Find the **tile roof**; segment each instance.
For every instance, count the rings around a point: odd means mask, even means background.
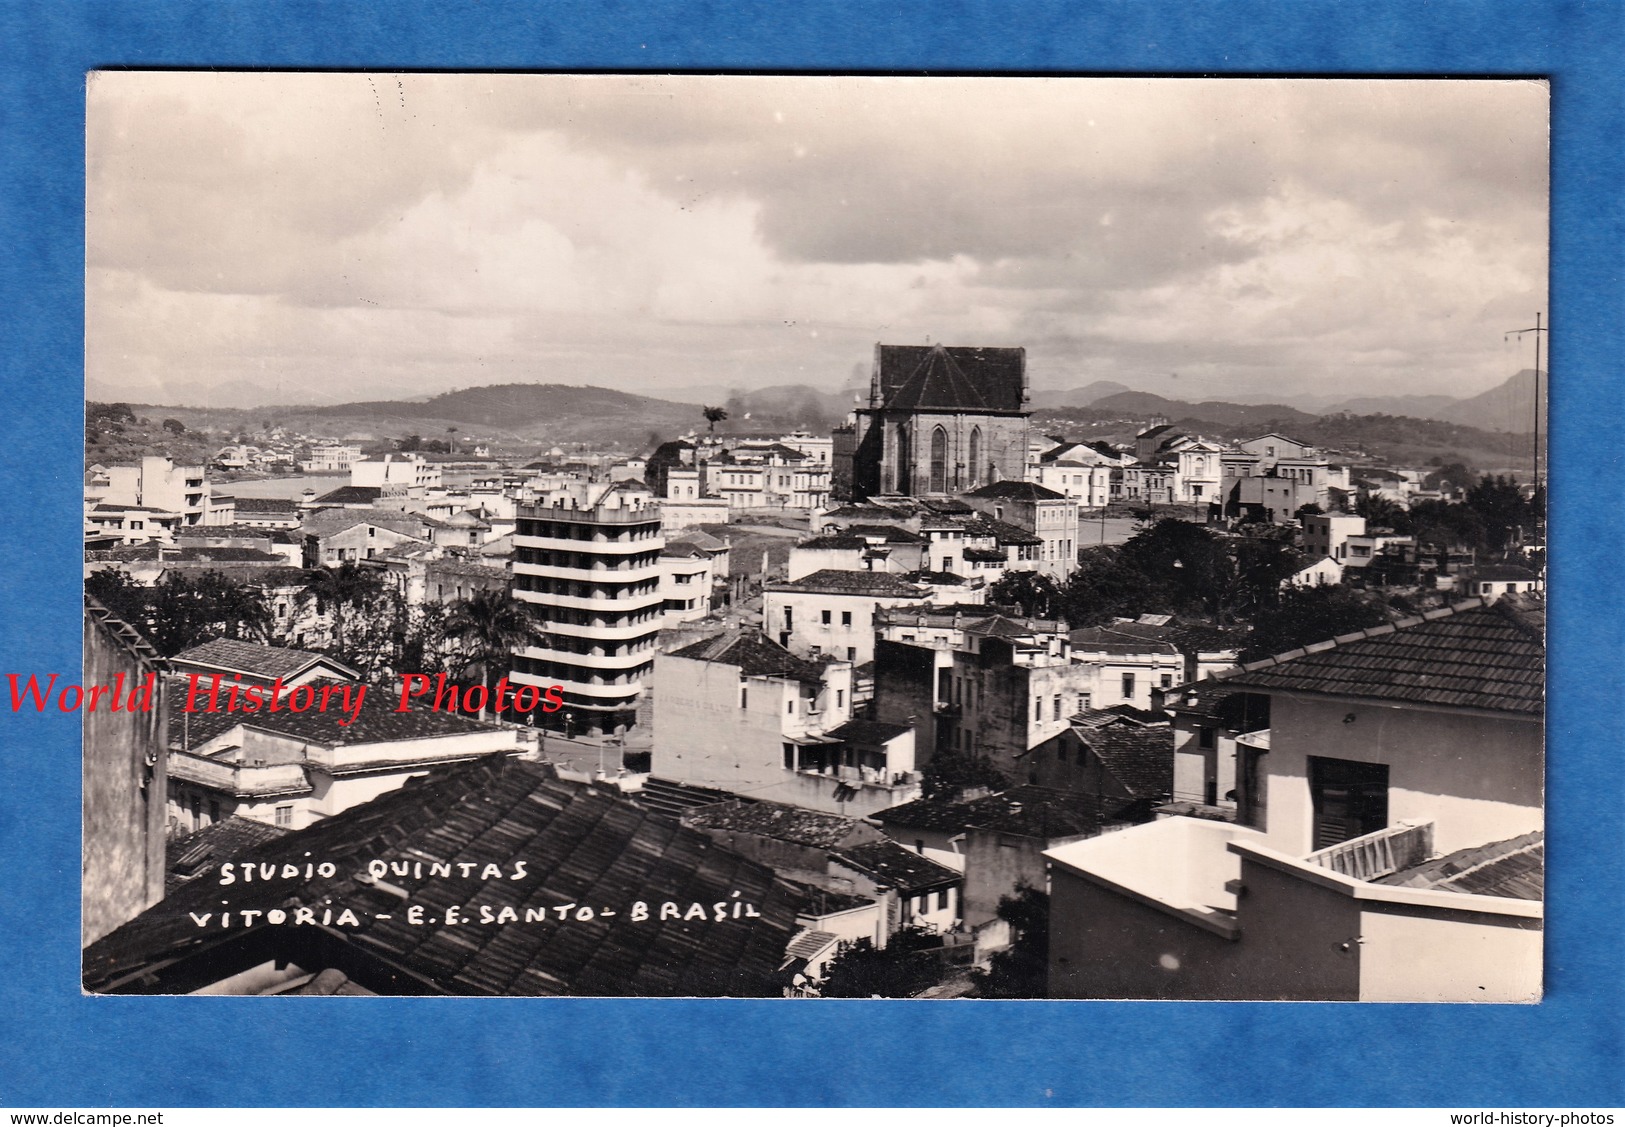
[[[360,486],[349,485],[337,488],[315,498],[318,504],[353,504],[364,503],[369,505],[380,497],[383,492],[382,487]]]
[[[1541,578],[1535,571],[1518,565],[1495,564],[1477,566],[1468,572],[1468,579],[1475,581],[1508,581],[1531,582]]]
[[[791,678],[806,684],[817,684],[823,681],[823,670],[821,666],[797,657],[755,629],[743,628],[721,633],[675,650],[669,656],[738,666],[743,676],[773,676]]]
[[[1094,727],[1079,726],[1074,729],[1083,742],[1096,756],[1108,772],[1135,798],[1159,800],[1172,794],[1174,766],[1173,732],[1169,725],[1144,725],[1124,718],[1118,722]]]
[[[223,538],[260,539],[271,543],[290,544],[296,543],[287,529],[235,524],[231,525],[184,525],[174,530],[176,539],[208,539]]]
[[[1516,838],[1468,848],[1380,878],[1374,883],[1539,901],[1544,897],[1544,834],[1537,831]]]
[[[350,718],[336,692],[325,712],[311,708],[299,713],[282,706],[274,713],[264,709],[251,713],[225,711],[224,696],[217,711],[204,711],[201,699],[198,712],[182,712],[189,685],[184,680],[171,691],[173,713],[169,727],[171,745],[194,748],[239,725],[303,741],[331,747],[370,744],[501,731],[500,725],[480,721],[471,715],[431,708],[431,696],[420,698],[408,712],[398,712],[399,690],[385,686],[369,686],[354,722],[341,725]],[[327,682],[336,690],[345,686],[343,682]],[[374,759],[367,764],[369,768],[384,765]],[[209,682],[203,681],[200,688],[206,690]],[[351,685],[352,694],[360,687]],[[279,699],[287,701],[286,691]]]
[[[1477,709],[1531,716],[1543,715],[1545,682],[1544,599],[1508,594],[1489,606],[1476,599],[1395,623],[1358,632],[1249,664],[1234,673],[1220,674],[1231,686],[1267,691],[1304,692]]]
[[[1103,823],[1114,819],[1116,811],[1093,795],[1025,784],[1002,793],[968,801],[922,799],[880,811],[870,816],[886,826],[954,832],[983,829],[1048,840],[1098,832]]]
[[[769,584],[767,590],[773,591],[923,598],[927,595],[920,587],[895,574],[882,572],[824,569],[809,574],[793,581],[782,581]]]
[[[1061,624],[1052,620],[1015,618],[997,612],[964,624],[963,629],[968,636],[1000,637],[1009,639],[1029,637],[1038,634],[1053,634]]]
[[[804,930],[799,932],[787,947],[786,954],[789,958],[809,960],[839,941],[838,937],[832,933],[812,930]]]
[[[887,543],[897,543],[920,544],[927,542],[927,538],[901,526],[880,524],[852,524],[845,530],[847,535],[858,536],[868,539],[880,539]]]
[[[319,664],[328,664],[341,676],[347,674],[358,681],[360,675],[341,662],[324,654],[284,647],[275,647],[227,639],[215,639],[175,654],[171,661],[210,667],[229,673],[238,673],[264,678],[268,682],[280,677],[286,679],[300,674]]]
[[[293,499],[264,497],[247,497],[239,496],[234,499],[237,512],[276,513],[297,514],[299,510],[299,502]]]
[[[1000,348],[891,345],[877,345],[878,380],[882,407],[903,410],[933,409],[978,412],[996,411],[1017,412],[1025,410],[1024,348]]]
[[[1066,500],[1066,495],[1038,484],[1024,481],[1005,480],[988,484],[965,495],[978,498],[1028,501],[1053,500]]]
[[[697,808],[683,817],[684,824],[696,829],[717,829],[750,834],[819,849],[834,849],[850,836],[859,823],[857,818],[825,813],[785,804],[761,801],[743,802],[736,799]]]
[[[862,550],[868,548],[868,541],[859,535],[826,534],[795,544],[796,549],[818,550],[822,549],[851,550]]]
[[[885,840],[850,847],[832,854],[835,860],[867,875],[879,884],[906,895],[934,889],[963,881],[961,874],[893,841]]]
[[[992,536],[1001,544],[1038,545],[1044,542],[1032,533],[1018,526],[990,517],[978,514],[974,516],[963,516],[955,519],[955,523],[966,530],[968,535],[983,536]]]
[[[287,835],[287,829],[237,816],[232,816],[193,832],[166,842],[166,868],[165,887],[167,896],[183,885],[213,872],[220,862],[230,860],[256,846]]]
[[[171,962],[196,956],[206,966],[215,946],[233,947],[246,930],[268,928],[267,942],[297,941],[299,928],[255,923],[247,927],[199,928],[187,913],[273,909],[329,903],[351,909],[361,922],[325,933],[350,951],[346,972],[370,986],[408,994],[644,996],[756,996],[769,994],[804,902],[796,886],[668,817],[648,812],[616,794],[560,779],[545,765],[504,758],[441,772],[250,851],[241,860],[277,865],[321,857],[336,864],[335,876],[232,884],[195,881],[87,948],[84,959],[86,987],[106,992],[147,973],[162,976]],[[407,922],[405,904],[424,906],[429,920],[440,921],[455,904],[467,926]],[[706,919],[659,919],[662,902],[704,906]],[[753,906],[759,916],[716,920],[711,905],[737,902]],[[433,863],[470,864],[470,876],[434,877]],[[481,907],[516,912],[519,922],[481,922]],[[593,907],[594,920],[558,919],[564,905]],[[377,883],[366,874],[371,861],[401,864]],[[635,922],[629,914],[638,900],[651,908],[649,919]],[[208,969],[220,976],[246,968],[221,960]],[[480,876],[487,863],[499,866],[502,878]],[[525,922],[526,909],[541,909],[544,919]]]
[[[668,544],[682,542],[691,543],[704,550],[712,553],[729,549],[730,544],[698,529],[691,529],[668,539]]]

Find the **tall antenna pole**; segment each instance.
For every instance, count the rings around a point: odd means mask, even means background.
[[[1542,334],[1549,334],[1549,328],[1542,327],[1542,314],[1537,311],[1535,327],[1511,331],[1510,335],[1522,336],[1526,333],[1535,333],[1535,351],[1534,442],[1534,455],[1532,469],[1534,488],[1538,492],[1540,485],[1540,450],[1541,392],[1540,388],[1541,372]]]

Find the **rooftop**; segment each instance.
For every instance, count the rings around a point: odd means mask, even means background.
[[[382,487],[358,486],[351,485],[337,488],[316,498],[317,503],[341,505],[354,504],[362,504],[371,505],[383,494]]]
[[[924,598],[926,593],[915,584],[893,573],[823,569],[792,581],[780,581],[769,584],[767,589],[771,591],[860,595],[891,597]]]
[[[1104,822],[1113,821],[1117,812],[1092,795],[1026,784],[1001,793],[967,801],[922,799],[877,812],[871,817],[886,826],[953,832],[985,829],[1047,840],[1097,833]]]
[[[1465,849],[1379,878],[1375,883],[1412,888],[1420,888],[1541,901],[1544,893],[1544,833],[1537,831],[1519,837]]]
[[[804,902],[795,886],[672,819],[590,786],[561,780],[545,765],[504,758],[442,772],[246,852],[243,861],[302,867],[309,856],[334,862],[335,876],[232,885],[195,881],[95,943],[84,953],[85,985],[92,990],[112,991],[152,974],[161,992],[169,975],[183,976],[192,960],[207,981],[247,968],[213,953],[238,946],[246,930],[267,929],[270,948],[301,930],[256,922],[245,927],[199,929],[188,913],[258,910],[330,903],[354,910],[360,925],[324,932],[325,942],[343,945],[346,973],[370,987],[403,994],[637,996],[756,996],[769,994]],[[463,906],[471,926],[407,922],[405,903]],[[628,913],[639,900],[657,910],[662,902],[704,906],[704,918],[635,921]],[[737,902],[753,906],[757,918],[713,917],[711,904]],[[601,909],[595,920],[560,920],[556,908],[577,903]],[[514,910],[516,921],[481,924],[473,905]],[[470,876],[433,877],[431,864],[471,863]],[[369,861],[401,863],[383,882],[366,875]],[[486,876],[486,865],[496,865],[502,876]]]
[[[854,846],[832,854],[837,861],[868,876],[880,885],[894,889],[905,896],[961,882],[961,874],[895,842],[887,840]]]
[[[359,680],[359,673],[340,662],[324,654],[284,647],[275,647],[227,639],[216,639],[174,655],[172,661],[210,667],[225,672],[264,678],[268,683],[280,677],[286,679],[299,675],[318,665],[325,665],[331,668],[336,676]]]
[[[770,802],[743,802],[736,799],[698,808],[684,816],[684,824],[696,829],[724,830],[769,838],[818,849],[834,849],[850,836],[859,823],[856,818],[818,812],[790,805]]]
[[[829,737],[847,743],[877,746],[906,734],[913,730],[908,726],[865,719],[853,719],[826,733]]]
[[[220,862],[233,860],[253,847],[286,835],[289,830],[235,815],[183,836],[166,842],[166,896],[183,885],[213,872]]]
[[[1266,691],[1301,692],[1476,709],[1530,716],[1543,715],[1545,682],[1544,599],[1527,595],[1507,595],[1488,606],[1477,598],[1413,618],[1343,636],[1246,665],[1234,673],[1222,674],[1231,686]]]
[[[992,483],[970,492],[965,495],[981,499],[1000,499],[1016,501],[1026,501],[1067,500],[1066,495],[1038,484],[1022,481],[1006,480]]]
[[[171,746],[196,747],[240,725],[305,742],[331,747],[359,745],[504,731],[501,727],[458,712],[431,708],[431,697],[422,698],[407,712],[398,712],[399,694],[392,686],[369,686],[353,722],[343,704],[337,689],[347,687],[354,693],[360,687],[335,683],[335,692],[325,712],[313,707],[299,713],[282,706],[275,713],[264,708],[252,713],[225,711],[224,697],[218,711],[200,711],[188,713],[177,711],[168,726]],[[171,692],[171,698],[184,704],[188,687],[185,682]],[[207,690],[207,680],[200,687]]]
[[[808,684],[817,684],[823,681],[823,670],[821,666],[797,657],[755,629],[744,628],[721,633],[675,650],[669,656],[736,666],[740,668],[742,677],[786,677]]]
[[[1019,412],[1025,409],[1025,351],[1018,348],[948,347],[940,345],[882,345],[877,346],[877,383],[882,407],[890,409],[964,411],[978,413],[992,411]]]

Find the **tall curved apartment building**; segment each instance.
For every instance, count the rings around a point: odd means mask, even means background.
[[[515,683],[562,687],[565,707],[554,719],[568,719],[572,731],[612,734],[632,725],[637,701],[651,674],[662,613],[659,555],[664,545],[659,504],[642,485],[623,483],[573,483],[546,495],[538,504],[518,507],[515,539],[514,596],[529,606],[545,633],[540,642],[515,649],[510,677]]]

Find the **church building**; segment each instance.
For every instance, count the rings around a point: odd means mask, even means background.
[[[882,494],[921,495],[962,493],[1002,480],[1023,480],[1027,453],[1027,388],[1024,349],[876,344],[868,407],[856,410],[855,447],[852,457],[852,500]]]

